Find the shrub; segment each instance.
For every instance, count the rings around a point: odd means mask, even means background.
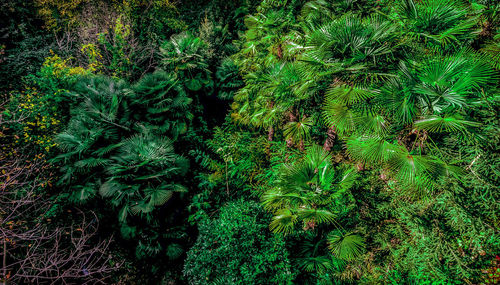
[[[188,280],[189,284],[211,284],[215,282],[230,284],[291,284],[293,277],[284,241],[281,237],[271,235],[267,228],[269,217],[256,202],[231,202],[222,208],[218,218],[202,222],[199,228],[200,232],[197,242],[188,253],[184,269],[184,273]]]

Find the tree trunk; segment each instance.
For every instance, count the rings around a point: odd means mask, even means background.
[[[357,163],[356,166],[356,168],[358,172],[363,171],[365,170],[364,165],[361,163]]]
[[[288,112],[289,122],[293,122],[297,120],[296,110],[291,110]]]
[[[280,60],[282,57],[282,47],[280,43],[277,48],[277,55]]]
[[[331,151],[332,148],[335,142],[336,137],[336,133],[334,129],[334,127],[330,127],[327,131],[327,137],[324,144],[323,149],[326,151]]]
[[[305,151],[305,147],[304,140],[301,139],[299,143],[299,150],[301,151]]]
[[[297,116],[295,115],[296,111],[296,110],[291,109],[293,110],[289,110],[287,114],[288,118],[288,122],[295,122],[297,120]],[[294,141],[291,137],[287,139],[286,140],[286,145],[289,149],[290,148],[294,146]]]
[[[273,141],[274,131],[274,129],[272,125],[269,129],[268,134],[268,141]]]
[[[7,247],[7,242],[5,237],[3,240],[3,264],[2,262],[3,270],[3,277],[1,281],[0,279],[0,285],[4,285],[7,284]]]

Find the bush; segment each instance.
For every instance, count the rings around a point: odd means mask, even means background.
[[[64,123],[68,107],[67,89],[81,76],[88,74],[88,71],[80,67],[72,67],[68,65],[68,60],[62,60],[57,54],[46,58],[41,68],[36,74],[32,74],[26,77],[29,85],[22,90],[16,91],[12,91],[5,109],[2,114],[3,119],[9,123],[9,129],[1,135],[6,137],[11,136],[11,142],[19,146],[24,146],[28,145],[32,147],[32,151],[40,155],[45,155],[51,153],[56,143],[53,139],[55,135],[60,131],[61,123]]]
[[[229,284],[290,284],[293,279],[284,240],[279,236],[273,236],[267,229],[269,217],[256,202],[231,202],[222,208],[218,219],[203,221],[199,228],[200,233],[197,242],[190,250],[187,255],[184,272],[189,284],[211,284],[215,282]]]

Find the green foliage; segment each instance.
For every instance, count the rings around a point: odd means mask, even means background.
[[[2,62],[1,71],[1,79],[2,89],[12,89],[22,84],[22,79],[24,76],[36,74],[42,66],[46,57],[51,55],[50,51],[56,48],[45,35],[33,35],[18,42],[14,46],[5,49],[5,57]]]
[[[285,137],[293,142],[297,143],[301,142],[302,143],[310,138],[310,130],[313,124],[313,120],[314,119],[303,116],[298,122],[290,122],[285,125],[284,129],[284,133]]]
[[[244,85],[239,75],[239,70],[237,65],[230,59],[226,57],[221,63],[216,72],[216,81],[218,90],[217,95],[219,99],[226,100],[231,100],[234,96],[234,92]]]
[[[110,58],[109,62],[106,66],[110,71],[113,76],[126,78],[131,76],[134,68],[138,68],[131,59],[137,55],[133,54],[138,51],[130,48],[132,45],[130,41],[131,36],[131,29],[130,25],[122,23],[122,19],[118,18],[114,26],[111,30],[111,34],[107,33],[102,33],[98,35],[98,42],[103,46],[105,51],[109,54],[108,57]]]
[[[471,32],[475,23],[473,18],[468,18],[467,15],[469,13],[468,8],[463,2],[450,0],[442,1],[433,0],[421,1],[406,0],[401,2],[397,9],[397,13],[408,32],[407,34],[410,39],[416,39],[444,45],[453,43],[457,44],[467,39],[470,39],[472,35]]]
[[[132,19],[134,32],[136,33],[138,38],[141,43],[145,43],[157,46],[162,40],[167,40],[172,33],[180,32],[186,28],[186,24],[180,16],[181,16],[177,6],[173,2],[159,0],[147,2],[138,0],[132,0],[125,4],[123,8]]]
[[[130,238],[136,235],[135,227],[141,228],[158,227],[157,209],[166,203],[177,192],[185,192],[186,188],[179,183],[188,170],[188,161],[174,152],[174,143],[170,138],[175,139],[187,129],[189,121],[189,107],[190,100],[167,74],[160,72],[145,77],[132,87],[124,81],[118,81],[103,77],[94,77],[80,80],[74,90],[74,97],[81,102],[72,112],[72,117],[66,130],[56,137],[62,152],[54,161],[60,163],[62,173],[60,184],[68,187],[66,193],[61,195],[77,203],[88,203],[95,200],[98,193],[115,210],[124,238]],[[137,257],[157,255],[163,247],[158,245],[160,236],[156,233],[149,233],[149,240],[141,240],[137,247]],[[138,220],[133,216],[145,218]],[[173,251],[172,256],[178,255]]]
[[[166,70],[176,72],[180,79],[184,80],[186,86],[189,90],[196,91],[200,90],[203,87],[210,84],[210,80],[208,67],[204,57],[204,51],[205,44],[201,39],[188,33],[176,34],[168,41],[164,42],[160,49],[162,57],[161,66]]]
[[[141,128],[153,129],[163,134],[167,134],[175,140],[181,135],[187,132],[191,121],[194,116],[191,109],[192,98],[188,97],[184,89],[179,85],[177,80],[171,75],[162,71],[158,71],[154,73],[146,75],[132,87],[135,92],[128,92],[127,97],[130,102],[128,108],[133,111],[130,117],[137,122],[141,122]]]
[[[69,65],[68,60],[62,60],[57,54],[47,58],[41,68],[36,74],[31,74],[26,78],[29,84],[24,90],[15,91],[11,92],[9,101],[3,114],[5,120],[11,121],[8,132],[3,135],[9,135],[15,138],[12,142],[18,146],[29,145],[32,151],[31,155],[51,156],[56,143],[53,139],[54,135],[61,130],[61,123],[66,121],[67,111],[67,103],[71,101],[67,96],[67,89],[74,84],[77,79],[81,76],[89,73],[89,71],[82,68],[74,68]]]
[[[98,232],[104,239],[119,231],[109,254],[123,260],[122,275],[113,276],[113,283],[156,284],[484,284],[495,282],[500,241],[499,194],[499,48],[499,4],[492,0],[412,0],[287,0],[101,1],[8,0],[0,5],[0,82],[7,98],[0,111],[2,159],[22,154],[30,158],[11,169],[32,169],[35,161],[47,174],[43,181],[2,173],[7,183],[42,186],[54,206],[45,214],[57,230],[75,222],[70,211],[94,212],[105,227]],[[54,166],[62,171],[58,174],[49,172]]]
[[[361,254],[365,247],[364,238],[358,235],[350,233],[343,234],[333,233],[333,232],[329,234],[328,239],[329,247],[332,252],[332,254],[338,258],[348,260],[353,260]]]
[[[334,171],[329,155],[316,145],[307,150],[307,154],[303,160],[292,165],[286,165],[280,170],[279,177],[273,188],[263,194],[262,201],[265,208],[274,211],[274,216],[269,228],[275,232],[290,233],[294,230],[297,223],[302,221],[304,228],[312,228],[324,223],[329,224],[335,222],[334,206],[338,197],[341,196],[344,191],[348,190],[354,179],[355,175],[351,170],[340,172]]]
[[[199,227],[200,232],[197,241],[188,253],[184,269],[184,273],[188,280],[188,284],[211,284],[219,282],[235,284],[291,284],[293,277],[283,239],[266,232],[268,217],[258,204],[250,201],[246,202],[239,201],[230,203],[220,209],[218,218],[202,222]]]
[[[457,185],[489,176],[467,173],[479,158],[486,134],[481,130],[495,124],[484,125],[486,116],[478,116],[478,111],[495,101],[497,73],[492,55],[494,33],[485,32],[496,19],[483,4],[449,1],[339,1],[332,3],[325,1],[262,1],[255,14],[246,19],[247,30],[240,42],[241,49],[234,57],[246,84],[235,94],[231,117],[235,123],[252,130],[266,130],[268,140],[282,149],[269,153],[270,166],[262,174],[263,181],[255,185],[264,206],[274,214],[271,229],[289,234],[300,232],[296,224],[304,223],[303,231],[315,230],[313,240],[324,248],[328,244],[334,257],[348,260],[348,266],[333,261],[325,251],[316,251],[313,256],[292,249],[301,265],[308,273],[301,272],[297,280],[330,284],[339,280],[348,281],[379,282],[388,276],[379,272],[393,272],[394,279],[408,278],[409,282],[481,280],[478,271],[482,264],[467,266],[472,255],[462,254],[454,241],[446,242],[442,236],[463,236],[457,223],[466,221],[489,224],[498,218],[489,219],[477,212],[467,218],[455,211],[445,218],[451,221],[437,231],[433,231],[429,223],[442,217],[438,209],[422,219],[426,209],[438,204],[469,208],[468,202],[453,203],[468,191]],[[331,168],[337,171],[355,163],[358,179],[370,179],[367,183],[359,185],[341,195],[334,195],[335,183],[327,179],[329,171],[306,173],[309,150],[300,155],[308,146],[324,142],[324,149],[333,150],[330,158]],[[369,234],[392,218],[397,229],[387,226],[383,231],[385,248],[369,239]],[[409,219],[400,218],[406,207],[423,211]],[[479,203],[491,214],[493,195]],[[418,232],[429,238],[415,244],[418,239],[408,236],[408,232]],[[434,260],[413,270],[408,261],[420,260],[413,265],[426,263],[422,259]],[[329,195],[305,195],[311,187]],[[480,53],[477,48],[486,37],[489,46]],[[460,192],[445,195],[450,182]],[[300,214],[309,209],[319,215],[309,224],[310,213]],[[293,244],[308,244],[309,240],[297,237]],[[482,20],[482,36],[478,37],[475,30]],[[341,223],[348,230],[328,228]],[[446,145],[453,141],[453,156]],[[453,258],[444,248],[459,253]],[[373,191],[373,199],[364,196],[367,191]],[[377,222],[364,222],[366,217],[373,217]],[[441,265],[446,261],[453,272]],[[383,255],[389,252],[399,254],[390,257]],[[328,127],[326,133],[318,124]],[[369,258],[370,253],[375,255],[375,260]],[[401,260],[406,253],[412,256]],[[336,215],[325,215],[324,210]]]

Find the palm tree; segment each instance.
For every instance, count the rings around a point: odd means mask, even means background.
[[[345,191],[352,185],[355,174],[351,169],[343,172],[334,171],[330,156],[318,146],[314,145],[308,149],[303,160],[291,165],[284,166],[280,171],[278,180],[273,188],[264,193],[262,201],[265,208],[274,212],[274,216],[270,226],[273,231],[278,232],[288,233],[292,232],[298,222],[303,222],[304,228],[313,228],[322,223],[330,224],[335,222],[335,215],[332,211],[331,204]]]
[[[335,171],[329,154],[320,147],[313,144],[307,151],[303,160],[291,165],[286,165],[280,170],[278,179],[274,187],[263,194],[262,201],[265,208],[272,211],[274,215],[270,224],[270,229],[275,232],[288,234],[294,231],[298,223],[302,222],[303,230],[313,230],[322,224],[327,225],[332,224],[341,228],[328,235],[328,241],[332,254],[337,258],[349,261],[353,260],[363,252],[364,246],[364,240],[361,236],[351,233],[346,233],[336,221],[336,216],[332,207],[345,191],[349,189],[356,178],[356,174],[352,169],[344,171]],[[315,269],[322,271],[330,269],[331,262],[325,257],[316,256],[306,258],[302,264],[311,270]]]
[[[72,94],[81,102],[72,112],[72,116],[66,130],[56,137],[62,152],[54,161],[60,163],[62,175],[59,182],[65,188],[66,196],[76,203],[88,203],[95,200],[98,195],[116,211],[123,238],[129,238],[141,231],[145,239],[141,240],[136,248],[138,257],[157,254],[161,250],[165,249],[160,242],[164,235],[158,234],[159,223],[155,216],[155,210],[164,205],[176,192],[185,192],[186,188],[180,182],[189,167],[186,159],[175,153],[174,143],[178,136],[187,131],[193,116],[190,111],[191,100],[173,77],[161,71],[143,77],[134,85],[104,77],[94,77],[80,80]],[[175,247],[166,247],[174,257],[178,251]],[[145,217],[146,224],[140,219]]]
[[[284,130],[284,134],[286,139],[293,143],[298,143],[301,150],[304,150],[304,142],[310,138],[310,130],[313,125],[314,121],[311,117],[307,117],[304,115],[297,120],[299,121],[290,121],[285,125]]]
[[[394,180],[400,184],[400,189],[409,193],[411,197],[428,197],[431,191],[447,176],[452,175],[459,174],[460,170],[456,167],[450,166],[439,158],[429,155],[421,155],[418,149],[410,151],[405,147],[397,143],[391,143],[383,139],[362,137],[348,140],[346,145],[348,154],[357,161],[368,166],[374,166],[381,167],[383,171],[389,173]]]
[[[132,126],[128,116],[129,113],[123,101],[128,85],[122,81],[117,81],[102,77],[81,80],[76,86],[72,94],[81,102],[79,106],[71,111],[73,115],[66,130],[57,136],[57,141],[62,151],[60,155],[55,158],[55,162],[63,162],[62,168],[63,174],[60,180],[61,185],[72,184],[76,182],[80,183],[73,197],[77,201],[84,201],[94,196],[97,192],[95,180],[105,165],[109,164],[109,152],[117,148],[121,136],[128,133]],[[108,145],[102,146],[103,140]]]
[[[134,122],[140,122],[141,128],[153,129],[162,134],[168,134],[172,139],[176,140],[178,136],[186,132],[193,118],[191,107],[192,100],[186,93],[184,89],[176,78],[170,74],[163,71],[158,71],[151,74],[147,74],[131,87],[131,91],[127,93],[129,104],[129,108],[134,111],[131,115]]]
[[[103,198],[108,198],[113,206],[121,208],[118,215],[119,222],[125,222],[128,214],[143,214],[150,216],[155,207],[165,204],[172,196],[174,192],[186,192],[185,186],[173,182],[186,173],[188,166],[187,160],[175,153],[172,143],[168,138],[156,136],[150,132],[145,134],[138,134],[122,141],[120,145],[104,170],[107,175],[107,179],[100,187],[99,192]]]
[[[408,35],[411,40],[422,40],[431,44],[444,45],[453,44],[457,44],[465,40],[472,38],[472,29],[475,24],[475,19],[467,15],[471,13],[464,2],[455,0],[427,0],[421,1],[409,0],[405,0],[400,2],[397,8],[397,17],[393,20],[399,21],[406,31],[405,35]]]
[[[205,60],[205,43],[198,37],[196,37],[189,33],[184,32],[179,34],[173,35],[169,41],[165,41],[160,48],[160,52],[162,59],[160,67],[165,70],[177,74],[180,80],[185,80],[185,85],[189,90],[196,91],[209,84],[210,80],[208,65]]]
[[[269,69],[257,72],[249,73],[245,78],[248,87],[242,89],[235,95],[236,110],[239,120],[244,123],[256,127],[261,127],[267,129],[269,140],[272,140],[275,130],[281,127],[281,122],[287,113],[289,113],[293,110],[295,105],[299,100],[310,96],[310,93],[300,85],[301,82],[300,77],[295,66],[291,64],[275,64]],[[312,124],[307,121],[307,125]]]
[[[267,65],[271,65],[281,61],[287,56],[284,54],[285,36],[292,27],[288,20],[290,12],[285,9],[279,10],[273,10],[263,11],[254,15],[248,16],[245,20],[245,26],[248,28],[242,38],[242,43],[241,52],[235,56],[237,64],[244,70],[249,72],[257,70]]]
[[[450,115],[470,106],[471,98],[477,95],[481,87],[489,83],[494,77],[494,72],[481,55],[470,51],[464,50],[457,53],[445,56],[436,55],[426,58],[421,63],[415,64],[401,62],[399,76],[388,81],[379,94],[378,99],[382,105],[386,105],[387,113],[393,116],[393,121],[405,124],[411,123],[418,117],[438,115]]]
[[[355,260],[359,256],[364,252],[365,248],[365,240],[362,236],[352,233],[343,233],[339,231],[332,231],[327,235],[328,246],[334,256],[342,260],[351,261]]]
[[[304,34],[305,43],[296,45],[304,51],[298,59],[306,63],[310,74],[317,80],[336,76],[342,81],[350,84],[358,82],[369,82],[376,81],[387,76],[379,66],[391,58],[391,53],[395,50],[394,38],[398,35],[396,25],[388,21],[376,16],[364,18],[351,14],[346,14],[341,17],[320,26],[315,26],[305,29]]]
[[[217,80],[218,90],[217,97],[223,100],[232,100],[235,92],[240,88],[243,87],[244,83],[239,73],[239,69],[232,59],[228,58],[224,58],[221,62],[217,69],[215,76]]]
[[[432,133],[455,132],[466,134],[470,133],[472,127],[478,127],[477,123],[466,120],[466,111],[479,95],[480,87],[489,83],[494,77],[494,73],[480,54],[465,50],[453,54],[424,57],[421,62],[415,61],[401,62],[397,77],[388,79],[379,89],[367,88],[362,86],[336,85],[326,92],[323,116],[327,125],[334,128],[347,142],[347,152],[360,163],[382,166],[389,172],[393,169],[393,178],[407,189],[419,189],[420,194],[429,193],[442,178],[439,174],[448,175],[452,168],[435,156],[424,155],[425,148],[434,147],[431,138]]]

